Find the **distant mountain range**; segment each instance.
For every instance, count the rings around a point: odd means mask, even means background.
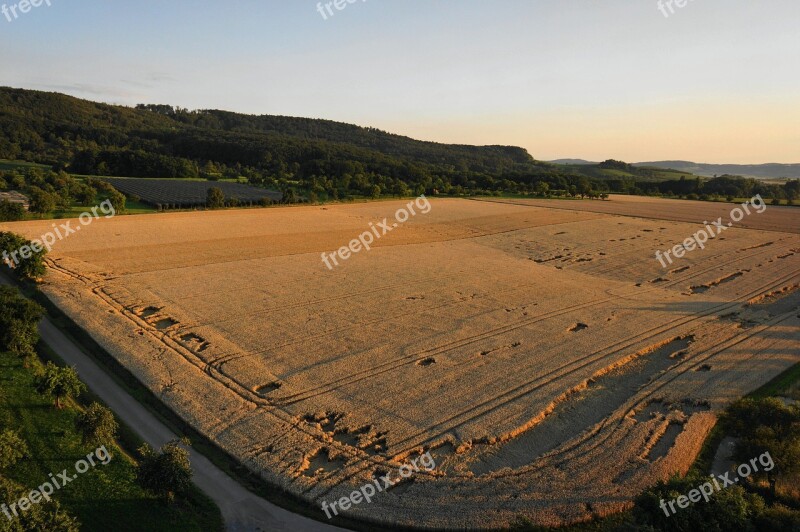
[[[696,163],[688,161],[674,160],[676,161],[661,161],[633,163],[633,166],[642,167],[651,167],[674,170],[706,177],[712,177],[716,175],[735,175],[763,179],[792,178],[800,178],[800,164],[784,164],[774,163],[749,165]],[[578,159],[559,159],[551,162],[556,164],[571,165],[595,165],[599,163]]]

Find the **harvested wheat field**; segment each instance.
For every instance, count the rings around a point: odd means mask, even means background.
[[[507,526],[522,516],[542,525],[570,523],[622,510],[642,488],[690,466],[721,408],[800,361],[800,209],[768,206],[663,269],[654,252],[671,248],[717,217],[726,218],[734,205],[615,197],[610,202],[432,199],[430,213],[421,213],[329,271],[319,255],[339,248],[408,202],[397,202],[119,217],[99,220],[58,244],[52,253],[44,292],[177,413],[265,479],[317,504],[333,501],[429,450],[437,463],[345,513],[353,517],[391,524],[463,529]],[[51,221],[3,225],[32,239],[50,228]]]

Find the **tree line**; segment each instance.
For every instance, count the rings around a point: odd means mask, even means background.
[[[0,171],[0,191],[12,190],[23,193],[29,199],[29,212],[40,215],[50,215],[55,212],[68,210],[73,204],[87,207],[95,205],[102,199],[109,199],[116,212],[125,212],[127,197],[115,189],[108,183],[96,178],[79,179],[63,171],[46,170],[33,166],[22,172],[12,170]],[[0,202],[0,221],[16,221],[25,219],[26,213],[22,205],[4,200]]]
[[[463,146],[420,141],[374,129],[324,120],[274,116],[254,116],[215,110],[188,110],[166,105],[139,105],[134,108],[96,103],[54,93],[0,88],[0,105],[8,111],[0,115],[0,158],[37,162],[50,165],[56,173],[44,182],[34,178],[29,185],[47,192],[55,201],[91,192],[76,185],[63,185],[67,173],[94,176],[205,178],[211,180],[244,178],[251,184],[281,191],[285,196],[312,201],[420,195],[491,195],[508,194],[594,197],[610,193],[661,195],[707,199],[750,196],[760,192],[764,198],[798,200],[798,180],[783,186],[728,175],[712,179],[688,178],[683,172],[640,167],[612,159],[596,165],[556,165],[536,160],[524,149],[511,146]],[[37,205],[49,206],[45,195],[31,188]]]

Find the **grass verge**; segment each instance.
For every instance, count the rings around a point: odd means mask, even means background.
[[[54,495],[66,510],[80,521],[82,530],[90,531],[125,530],[171,531],[175,530],[200,531],[223,530],[222,516],[214,503],[195,487],[187,500],[170,506],[143,491],[136,483],[136,464],[132,457],[135,448],[142,443],[128,427],[122,427],[118,444],[106,446],[114,457],[106,466],[98,465],[65,486]],[[7,353],[0,353],[0,427],[17,430],[29,447],[30,457],[3,471],[3,476],[31,490],[47,481],[51,473],[57,476],[62,470],[74,471],[74,463],[95,450],[94,446],[83,445],[75,426],[75,419],[86,404],[97,399],[88,394],[79,401],[67,401],[65,409],[57,410],[50,400],[43,397],[35,391],[34,372],[42,364],[37,359],[30,368],[24,368],[21,359]],[[54,353],[40,343],[42,358],[58,360]],[[16,501],[1,501],[9,504]]]

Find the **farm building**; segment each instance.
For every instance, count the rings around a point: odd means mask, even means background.
[[[7,192],[0,192],[0,201],[7,201],[10,203],[23,205],[23,206],[26,211],[29,210],[30,205],[28,197],[23,194],[16,191],[9,191]]]

